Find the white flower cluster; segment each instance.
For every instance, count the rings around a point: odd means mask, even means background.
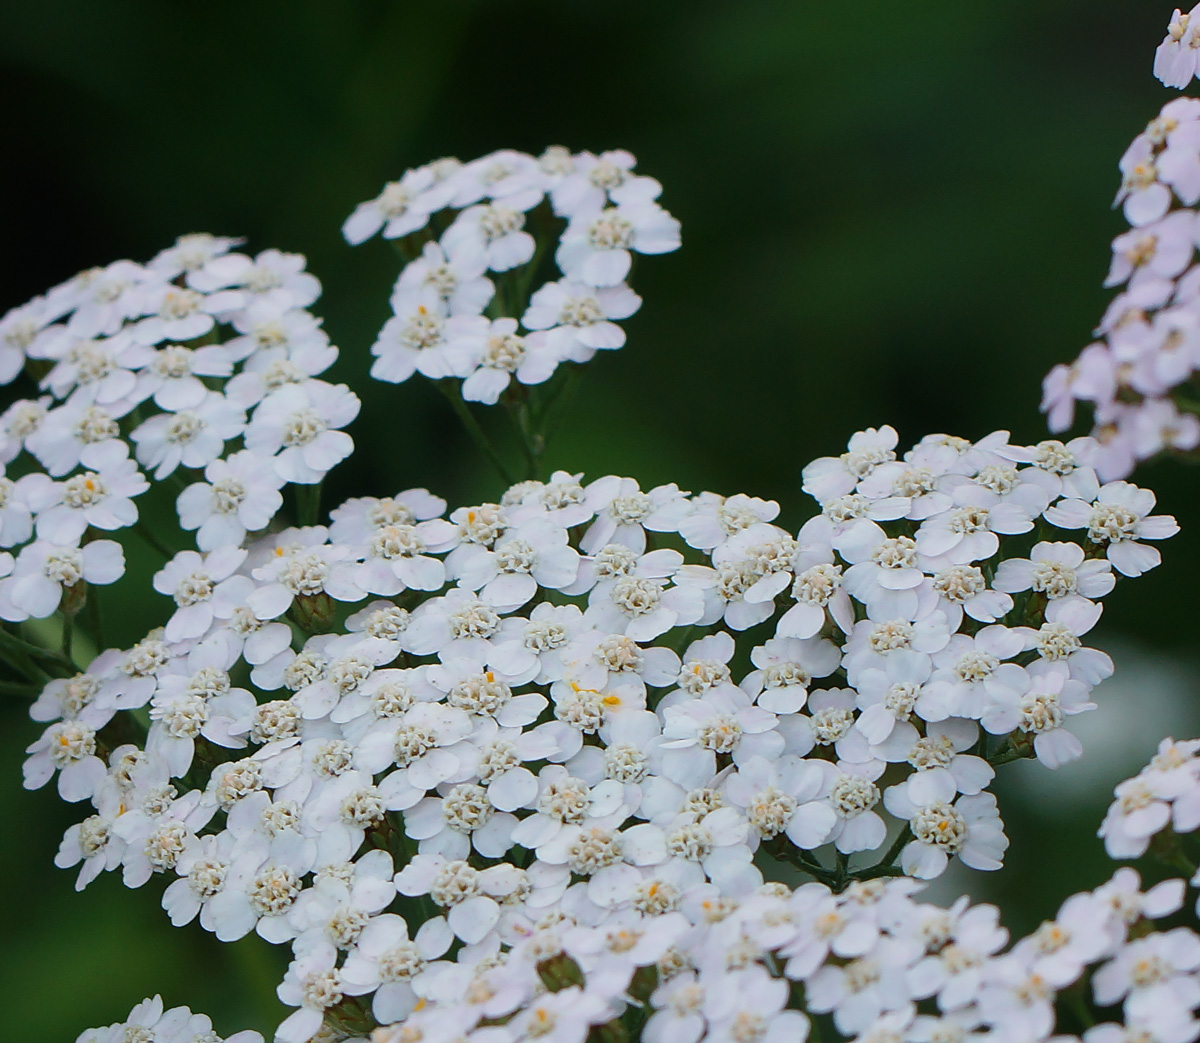
[[[626,335],[616,322],[632,315],[642,303],[626,282],[632,266],[632,253],[655,254],[676,250],[680,243],[679,223],[656,202],[662,187],[656,180],[633,173],[635,158],[626,151],[575,154],[555,146],[538,157],[503,149],[468,163],[446,158],[406,172],[400,180],[388,183],[378,197],[358,206],[342,227],[347,241],[357,245],[377,233],[399,242],[407,261],[390,298],[394,317],[385,324],[373,348],[373,378],[400,384],[418,372],[431,379],[458,378],[464,400],[494,404],[511,384],[536,385],[548,380],[561,362],[587,362],[598,350],[622,347]],[[558,239],[554,257],[562,278],[544,283],[526,300],[547,240]],[[565,221],[560,237],[551,229]],[[537,240],[526,227],[538,229]]]
[[[28,752],[26,786],[54,778],[64,799],[91,802],[95,813],[67,831],[56,863],[81,866],[77,887],[119,866],[129,887],[169,874],[163,905],[175,925],[195,920],[225,941],[256,933],[294,951],[279,997],[294,1008],[276,1039],[300,1043],[351,1010],[393,1023],[554,922],[610,931],[648,914],[748,897],[764,884],[760,851],[839,889],[857,875],[940,875],[952,856],[977,869],[997,869],[1008,843],[989,786],[996,763],[1031,755],[1053,768],[1081,752],[1067,719],[1090,708],[1089,689],[1112,671],[1107,656],[1083,645],[1118,574],[1137,576],[1160,561],[1149,541],[1172,535],[1175,521],[1153,513],[1154,495],[1122,481],[1105,485],[1061,442],[1015,447],[1001,431],[978,442],[930,436],[900,458],[895,430],[859,432],[843,454],[808,465],[803,483],[823,509],[794,535],[776,524],[777,504],[745,496],[690,495],[669,484],[643,492],[632,479],[609,476],[586,484],[567,472],[513,486],[500,501],[453,510],[425,490],[348,501],[331,512],[330,523],[177,554],[153,579],[174,606],[164,626],[130,649],[103,651],[83,674],[50,682],[31,712],[50,726]],[[739,656],[734,633],[752,632]],[[130,741],[148,714],[144,741]]]
[[[1125,1023],[1107,1022],[1086,1029],[1082,1043],[1192,1040],[1200,1031],[1200,936],[1186,926],[1161,931],[1154,922],[1181,908],[1185,882],[1174,878],[1142,892],[1137,873],[1125,867],[1096,891],[1074,894],[1052,919],[1002,953],[1008,938],[992,905],[969,906],[965,897],[946,909],[913,900],[920,885],[908,880],[855,882],[839,895],[814,882],[794,890],[775,883],[740,898],[659,893],[611,924],[596,928],[568,920],[546,921],[499,961],[458,969],[407,1019],[374,1032],[374,1043],[425,1043],[458,1039],[492,1043],[582,1043],[586,1039],[620,1039],[631,1021],[651,1043],[801,1043],[807,1038],[839,1038],[871,1043],[985,1041],[1036,1043],[1051,1038],[1056,1026],[1056,1002],[1062,994],[1087,996]],[[800,995],[810,1015],[824,1016],[819,1034],[796,1002]],[[1081,1039],[1059,1033],[1057,1043]]]
[[[499,500],[453,509],[425,488],[346,500],[318,525],[315,489],[290,528],[278,520],[284,484],[315,485],[349,453],[358,398],[320,378],[338,354],[309,310],[320,290],[299,255],[234,253],[238,241],[190,235],[144,266],[125,261],[80,276],[0,319],[0,379],[35,376],[44,394],[0,416],[0,548],[0,608],[0,659],[28,679],[44,734],[29,747],[24,781],[91,808],[64,836],[55,864],[78,868],[77,889],[118,868],[130,888],[160,877],[166,915],[230,942],[254,933],[293,954],[276,994],[290,1008],[276,1041],[620,1043],[780,1043],[807,1038],[811,1026],[871,1043],[1047,1040],[1063,990],[1120,1011],[1126,1022],[1089,1028],[1085,1043],[1133,1039],[1183,1043],[1200,1031],[1200,936],[1150,925],[1182,907],[1183,880],[1145,891],[1131,869],[1068,901],[1054,920],[1007,952],[995,909],[919,905],[913,879],[938,877],[954,857],[976,870],[999,869],[1008,843],[990,785],[997,765],[1031,756],[1053,769],[1082,753],[1069,724],[1113,665],[1086,641],[1118,576],[1135,577],[1160,564],[1153,542],[1177,531],[1148,491],[1112,477],[1125,466],[1113,439],[1014,445],[1002,430],[977,441],[931,435],[901,455],[893,428],[867,429],[801,475],[821,511],[798,529],[778,525],[776,502],[568,473],[513,484]],[[546,408],[525,411],[527,386],[625,341],[618,324],[641,304],[627,284],[633,254],[675,250],[680,230],[628,153],[574,154],[555,147],[538,158],[512,151],[413,169],[351,215],[342,231],[353,244],[382,231],[406,256],[371,373],[382,380],[462,380],[452,399],[511,405],[535,476]],[[1130,282],[1108,341],[1165,323],[1187,342],[1191,252],[1195,215],[1168,206],[1200,200],[1200,172],[1169,158],[1200,125],[1200,103],[1181,100],[1148,146],[1155,174],[1123,189],[1127,215],[1150,246],[1119,250],[1112,282]],[[161,625],[129,649],[105,648],[78,673],[71,620],[125,570],[120,544],[98,536],[133,526],[166,558],[152,585],[168,601]],[[1138,853],[1167,822],[1194,827],[1195,743],[1168,746],[1104,832],[1125,853]],[[153,999],[87,1043],[211,1043],[209,1019]],[[133,501],[150,486],[143,472],[180,481],[177,534],[146,532]],[[63,613],[61,649],[45,649],[16,623]],[[553,242],[560,278],[533,291],[544,249]],[[816,881],[793,890],[764,876],[799,873]],[[1079,397],[1074,370],[1057,410]]]
[[[1167,86],[1179,89],[1185,88],[1196,74],[1200,55],[1200,18],[1196,17],[1200,4],[1186,14],[1175,8],[1168,25],[1167,34],[1155,52],[1154,63],[1154,75]]]
[[[150,487],[142,469],[159,481],[181,470],[198,478],[179,495],[177,507],[182,528],[196,531],[201,550],[238,547],[247,532],[264,528],[282,504],[281,487],[288,482],[313,484],[353,449],[343,427],[356,416],[360,402],[348,388],[318,379],[338,355],[309,309],[321,290],[300,256],[268,250],[253,258],[233,251],[237,240],[192,234],[143,266],[127,260],[84,272],[0,319],[0,379],[11,382],[27,363],[46,395],[17,401],[0,416],[0,547],[21,549],[0,556],[0,620],[49,617],[79,584],[111,584],[124,573],[124,555],[117,541],[92,537],[137,524],[139,510],[133,501]]]
[[[1131,227],[1113,240],[1111,265],[1104,286],[1119,288],[1095,333],[1101,338],[1084,349],[1073,363],[1055,366],[1044,380],[1042,405],[1051,431],[1063,432],[1073,425],[1077,403],[1088,403],[1098,447],[1088,461],[1103,480],[1126,478],[1138,463],[1166,450],[1189,451],[1200,445],[1200,395],[1195,376],[1200,370],[1200,265],[1192,264],[1200,232],[1200,99],[1182,97],[1169,102],[1128,147],[1119,164],[1122,180],[1116,199]],[[1156,54],[1155,74],[1169,86],[1184,87],[1193,76],[1200,51],[1200,20],[1176,11],[1166,39]]]
[[[1133,859],[1145,854],[1154,838],[1161,835],[1165,839],[1196,832],[1200,825],[1200,740],[1177,741],[1167,738],[1161,742],[1157,753],[1138,775],[1119,784],[1114,791],[1115,798],[1099,831],[1109,856],[1115,859]]]
[[[253,1031],[242,1031],[228,1037],[222,1037],[213,1032],[210,1018],[201,1014],[193,1014],[186,1006],[165,1010],[161,997],[155,996],[136,1005],[124,1021],[104,1028],[87,1030],[78,1037],[77,1043],[262,1043],[262,1035]]]

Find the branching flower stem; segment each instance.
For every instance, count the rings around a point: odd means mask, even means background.
[[[495,468],[502,480],[509,485],[514,484],[514,480],[502,458],[461,396],[461,384],[450,380],[432,382],[445,396],[456,414],[477,446]]]

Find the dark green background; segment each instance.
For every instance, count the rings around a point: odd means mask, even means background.
[[[447,153],[468,159],[496,147],[630,148],[665,187],[663,202],[683,222],[684,250],[639,264],[635,286],[645,299],[625,350],[596,359],[550,462],[568,468],[778,498],[792,527],[808,515],[798,471],[811,457],[837,452],[857,427],[892,422],[907,443],[932,430],[977,437],[1004,426],[1020,441],[1045,437],[1037,407],[1041,375],[1082,348],[1104,307],[1108,242],[1123,226],[1109,208],[1124,146],[1171,95],[1151,78],[1151,57],[1170,15],[1170,3],[1025,0],[991,4],[634,0],[399,3],[380,0],[263,0],[190,4],[160,0],[49,0],[0,6],[0,206],[5,217],[0,312],[85,267],[125,256],[144,261],[180,233],[203,230],[306,253],[327,291],[317,308],[344,354],[335,373],[364,397],[363,417],[351,428],[361,452],[330,479],[331,498],[423,484],[459,503],[498,492],[443,406],[425,387],[367,384],[368,348],[386,313],[394,256],[378,241],[350,251],[337,230],[353,206],[408,167]],[[19,791],[20,749],[38,734],[14,705],[3,716],[5,944],[0,1000],[9,1034],[57,1040],[118,1017],[151,992],[214,1014],[223,1032],[248,1022],[277,970],[253,941],[222,948],[198,929],[172,931],[150,892],[132,895],[107,876],[79,897],[51,861],[63,828],[78,816],[51,793]],[[1015,845],[1007,868],[987,881],[1019,928],[1050,914],[1066,892],[1106,876],[1093,831],[1113,785],[1151,752],[1143,735],[1120,764],[1109,754],[1075,767],[1097,793],[1088,809],[1056,804],[1054,776],[1034,765],[1040,805],[1024,815],[1011,800],[1004,813]],[[1196,472],[1168,463],[1139,473],[1186,528],[1165,550],[1166,567],[1114,595],[1099,641],[1153,658],[1182,658],[1174,687],[1195,699],[1194,589],[1200,572]],[[146,606],[111,605],[118,638],[129,643],[148,625]],[[1149,698],[1129,676],[1124,698]]]

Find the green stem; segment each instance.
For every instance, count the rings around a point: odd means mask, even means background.
[[[168,561],[175,557],[175,552],[166,547],[154,534],[146,524],[139,520],[134,526],[134,530],[145,540],[150,547],[156,551]]]
[[[1079,1019],[1083,1029],[1088,1029],[1096,1025],[1096,1019],[1087,1002],[1086,995],[1087,986],[1086,981],[1080,981],[1077,985],[1067,990],[1066,994],[1069,1006]]]
[[[190,487],[191,483],[189,483],[179,471],[175,470],[170,474],[169,479],[171,482],[181,493]]]
[[[998,767],[1017,760],[1031,758],[1035,756],[1031,740],[1026,735],[1015,740],[1012,735],[986,760],[992,767]]]
[[[4,645],[16,652],[41,659],[56,662],[62,665],[69,665],[69,660],[62,652],[45,648],[27,641],[0,627],[0,645]],[[64,634],[66,634],[66,624],[64,620]]]
[[[88,622],[92,638],[98,651],[103,650],[105,646],[103,636],[102,617],[98,597],[98,589],[94,586],[90,586],[87,595]]]
[[[912,837],[910,827],[906,824],[882,859],[876,864],[851,874],[856,880],[868,880],[883,876],[901,875],[900,871],[893,865],[904,847]]]
[[[61,657],[65,659],[68,664],[74,665],[72,653],[74,630],[74,619],[73,615],[64,615],[62,623]]]
[[[1180,871],[1186,875],[1189,881],[1197,873],[1197,867],[1184,852],[1178,836],[1168,828],[1155,835],[1152,839],[1149,851],[1151,855],[1164,864]]]
[[[282,967],[281,961],[274,948],[252,933],[232,944],[226,951],[231,952],[233,962],[237,969],[237,976],[243,988],[245,1001],[257,1008],[257,1013],[263,1024],[273,1024],[279,1018],[282,1008],[275,1000],[275,985],[278,981]]]
[[[463,399],[459,385],[450,378],[433,382],[445,396],[469,434],[507,485],[514,485],[515,481],[498,453]]]
[[[850,880],[849,865],[849,855],[838,850],[836,853],[836,866],[834,876],[834,882],[831,886],[834,891],[839,893],[844,890]]]
[[[528,400],[522,397],[519,401],[508,397],[504,401],[507,412],[519,435],[522,451],[526,461],[527,478],[534,479],[538,477],[540,469],[539,463],[544,444],[542,437],[534,430]]]
[[[836,875],[827,869],[813,857],[802,855],[796,864],[798,868],[808,873],[820,882],[832,888],[836,879]]]
[[[35,697],[40,694],[42,690],[41,686],[34,684],[25,684],[13,682],[0,681],[0,694],[27,697]]]
[[[24,676],[30,684],[44,684],[50,680],[49,674],[40,668],[28,654],[17,648],[0,647],[0,659],[12,670],[16,673]]]
[[[544,445],[548,445],[552,436],[556,433],[561,424],[562,417],[578,389],[584,376],[585,366],[572,362],[567,370],[565,378],[559,384],[555,392],[544,405],[540,418]]]
[[[781,834],[772,840],[766,848],[771,857],[791,865],[812,876],[820,882],[832,887],[835,877],[834,873],[823,866],[810,852],[797,848],[789,842]]]
[[[311,526],[316,524],[320,516],[321,482],[309,485],[295,485],[295,492],[298,522],[302,526]]]
[[[539,235],[536,239],[535,252],[529,263],[518,270],[514,283],[514,299],[508,302],[510,309],[508,314],[519,319],[524,314],[528,307],[530,286],[544,256],[546,245],[550,237]]]

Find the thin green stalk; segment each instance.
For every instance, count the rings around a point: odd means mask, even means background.
[[[1080,1020],[1081,1026],[1085,1030],[1091,1028],[1097,1024],[1095,1015],[1090,1008],[1086,1000],[1087,986],[1086,981],[1080,981],[1073,987],[1067,990],[1065,994],[1070,1008]]]
[[[94,586],[90,586],[87,593],[87,605],[89,629],[97,650],[103,650],[105,646],[103,637],[102,616],[99,604],[98,589]]]
[[[504,402],[507,412],[517,431],[523,454],[526,461],[526,478],[533,479],[538,477],[540,468],[539,464],[541,451],[544,446],[542,438],[533,428],[528,401],[524,400],[516,401],[506,398]]]
[[[579,387],[584,375],[584,366],[579,364],[570,364],[564,380],[560,382],[556,391],[545,404],[539,419],[544,444],[548,445],[551,438],[561,426],[562,417]]]
[[[868,880],[883,876],[900,875],[900,871],[893,865],[907,843],[912,837],[910,829],[907,824],[898,835],[891,846],[879,862],[862,870],[854,872],[851,876],[857,880]]]
[[[74,665],[72,654],[74,631],[74,615],[64,615],[62,623],[61,656],[66,660],[68,664]]]
[[[175,469],[168,477],[172,483],[181,493],[191,486],[179,471]]]
[[[1149,849],[1150,854],[1162,863],[1181,872],[1189,879],[1197,873],[1197,866],[1185,853],[1180,842],[1179,836],[1169,829],[1165,829],[1153,837]]]
[[[998,767],[1011,762],[1022,759],[1028,759],[1034,756],[1032,746],[1023,744],[1019,745],[1010,738],[997,751],[987,758],[988,763],[993,767]]]
[[[451,380],[442,380],[433,382],[445,396],[469,434],[496,470],[506,485],[514,485],[515,481],[498,453],[463,399],[457,384]]]
[[[41,686],[34,684],[24,684],[16,682],[12,682],[0,681],[0,694],[27,697],[36,697],[42,690]]]
[[[535,253],[528,264],[519,269],[514,280],[514,300],[508,301],[511,310],[506,313],[513,316],[522,316],[528,307],[531,285],[544,255],[547,243],[550,237],[539,235],[536,239]]]
[[[825,867],[807,852],[801,851],[798,859],[793,864],[826,885],[832,886],[836,875]]]
[[[64,663],[66,657],[59,651],[45,648],[39,645],[27,641],[0,627],[0,643],[15,651],[41,659]]]
[[[24,676],[28,682],[35,684],[44,684],[50,680],[49,674],[40,668],[30,656],[19,648],[10,648],[6,647],[0,647],[0,659],[11,669],[16,673]]]
[[[849,871],[849,855],[839,850],[836,853],[836,866],[834,876],[834,881],[831,886],[834,891],[840,893],[850,881],[851,877]]]
[[[298,522],[302,526],[311,526],[317,524],[320,514],[321,482],[309,485],[295,485],[295,492]]]
[[[175,552],[166,547],[154,534],[146,524],[139,520],[134,526],[134,530],[145,540],[150,547],[156,551],[168,561],[175,557]]]
[[[252,932],[226,948],[231,954],[243,987],[246,1001],[254,1006],[262,1024],[274,1024],[279,1018],[283,1008],[275,999],[275,986],[279,979],[282,965],[275,949]]]

